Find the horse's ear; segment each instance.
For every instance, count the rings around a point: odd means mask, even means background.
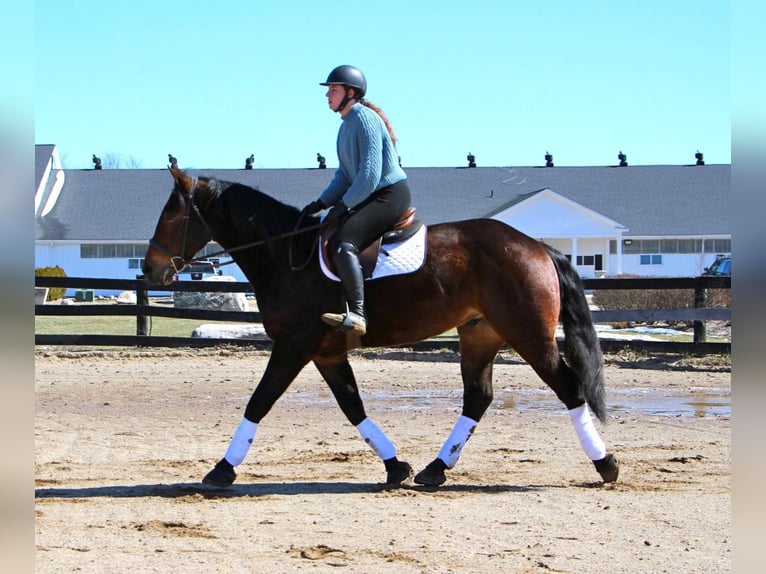
[[[190,177],[182,170],[178,168],[176,164],[172,164],[168,169],[173,177],[177,186],[187,192],[191,190],[192,185],[192,181]]]

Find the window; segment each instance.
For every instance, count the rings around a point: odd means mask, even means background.
[[[642,240],[642,251],[647,252],[660,253],[660,240]]]
[[[143,258],[132,258],[128,259],[128,268],[131,269],[141,269],[142,267],[143,262]]]
[[[659,240],[623,239],[623,253],[627,255],[635,254],[656,253],[658,254],[665,253],[697,254],[702,253],[731,253],[731,239],[707,239],[703,241],[702,239],[665,239]],[[616,242],[610,241],[610,254],[616,254]]]
[[[80,249],[80,256],[82,259],[93,258],[143,258],[149,245],[145,243],[134,244],[126,243],[115,244],[106,243],[98,244],[81,244]]]
[[[640,265],[662,265],[662,254],[641,254],[640,257]]]
[[[116,257],[121,258],[127,258],[134,257],[134,245],[130,244],[119,244],[115,246]]]
[[[702,249],[702,244],[701,240],[697,239],[686,239],[682,240],[678,240],[678,253],[701,253]]]
[[[80,259],[112,258],[123,258],[129,260],[129,268],[140,268],[144,256],[148,248],[148,243],[85,243],[80,245]],[[220,245],[214,242],[210,242],[198,253],[198,257],[203,258],[210,254],[220,252],[222,248]],[[139,263],[134,263],[131,259],[139,260]]]
[[[731,241],[724,239],[717,239],[715,240],[706,240],[704,243],[704,253],[731,253]]]
[[[92,258],[98,258],[98,245],[90,244],[82,244],[80,248],[80,255],[81,259]]]
[[[577,266],[593,266],[595,263],[595,257],[592,255],[579,256],[578,254],[577,259]]]

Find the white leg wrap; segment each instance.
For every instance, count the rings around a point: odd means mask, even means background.
[[[606,446],[595,427],[587,404],[584,404],[579,407],[568,411],[582,448],[588,457],[593,461],[603,459],[606,455]]]
[[[243,419],[236,430],[224,457],[232,466],[237,466],[243,461],[253,441],[258,425],[244,418]]]
[[[454,467],[460,456],[463,448],[470,437],[473,433],[478,423],[472,419],[464,416],[461,416],[456,423],[450,435],[440,451],[438,456],[450,469]]]
[[[356,428],[364,440],[381,459],[385,461],[396,456],[396,448],[375,423],[366,417]]]

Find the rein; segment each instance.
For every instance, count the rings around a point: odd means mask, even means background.
[[[223,249],[206,255],[206,258],[214,257],[266,244],[270,244],[273,241],[290,238],[303,233],[316,230],[320,228],[323,224],[316,224],[299,230],[298,227],[303,217],[301,217],[293,230],[279,235],[273,238],[269,237],[265,239],[259,240],[244,244],[228,249]],[[295,271],[303,269],[311,259],[311,254],[306,262],[297,267],[293,266],[292,261],[292,241],[290,245],[289,255],[291,270]],[[232,260],[218,265],[220,267],[236,263]],[[195,259],[186,260],[186,264],[199,260]],[[314,242],[318,241],[318,233]]]
[[[197,188],[198,178],[194,176],[192,186],[187,200],[184,218],[183,242],[180,255],[174,254],[172,250],[159,242],[153,237],[149,240],[149,244],[170,257],[170,263],[176,274],[192,263],[200,260],[196,258],[187,259],[183,256],[187,241],[191,212],[192,208],[212,237],[212,232],[194,201],[194,195]],[[268,237],[227,249],[223,249],[206,255],[206,259],[266,244],[271,244],[272,241],[287,238],[291,238],[299,234],[316,230],[322,227],[322,223],[299,229],[305,214],[302,212],[293,230],[274,237]],[[314,251],[313,247],[307,260],[301,266],[293,266],[292,245],[291,240],[289,251],[290,266],[292,271],[302,270],[309,263]],[[236,263],[232,260],[218,265],[220,267]],[[314,241],[315,247],[319,234],[317,234]],[[175,263],[180,260],[180,266]],[[178,194],[182,192],[175,190]]]

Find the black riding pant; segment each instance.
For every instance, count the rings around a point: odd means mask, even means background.
[[[373,192],[367,199],[350,210],[349,215],[341,224],[338,230],[332,237],[330,247],[331,253],[335,253],[341,243],[349,243],[361,251],[396,223],[410,206],[411,200],[411,195],[406,179]]]

